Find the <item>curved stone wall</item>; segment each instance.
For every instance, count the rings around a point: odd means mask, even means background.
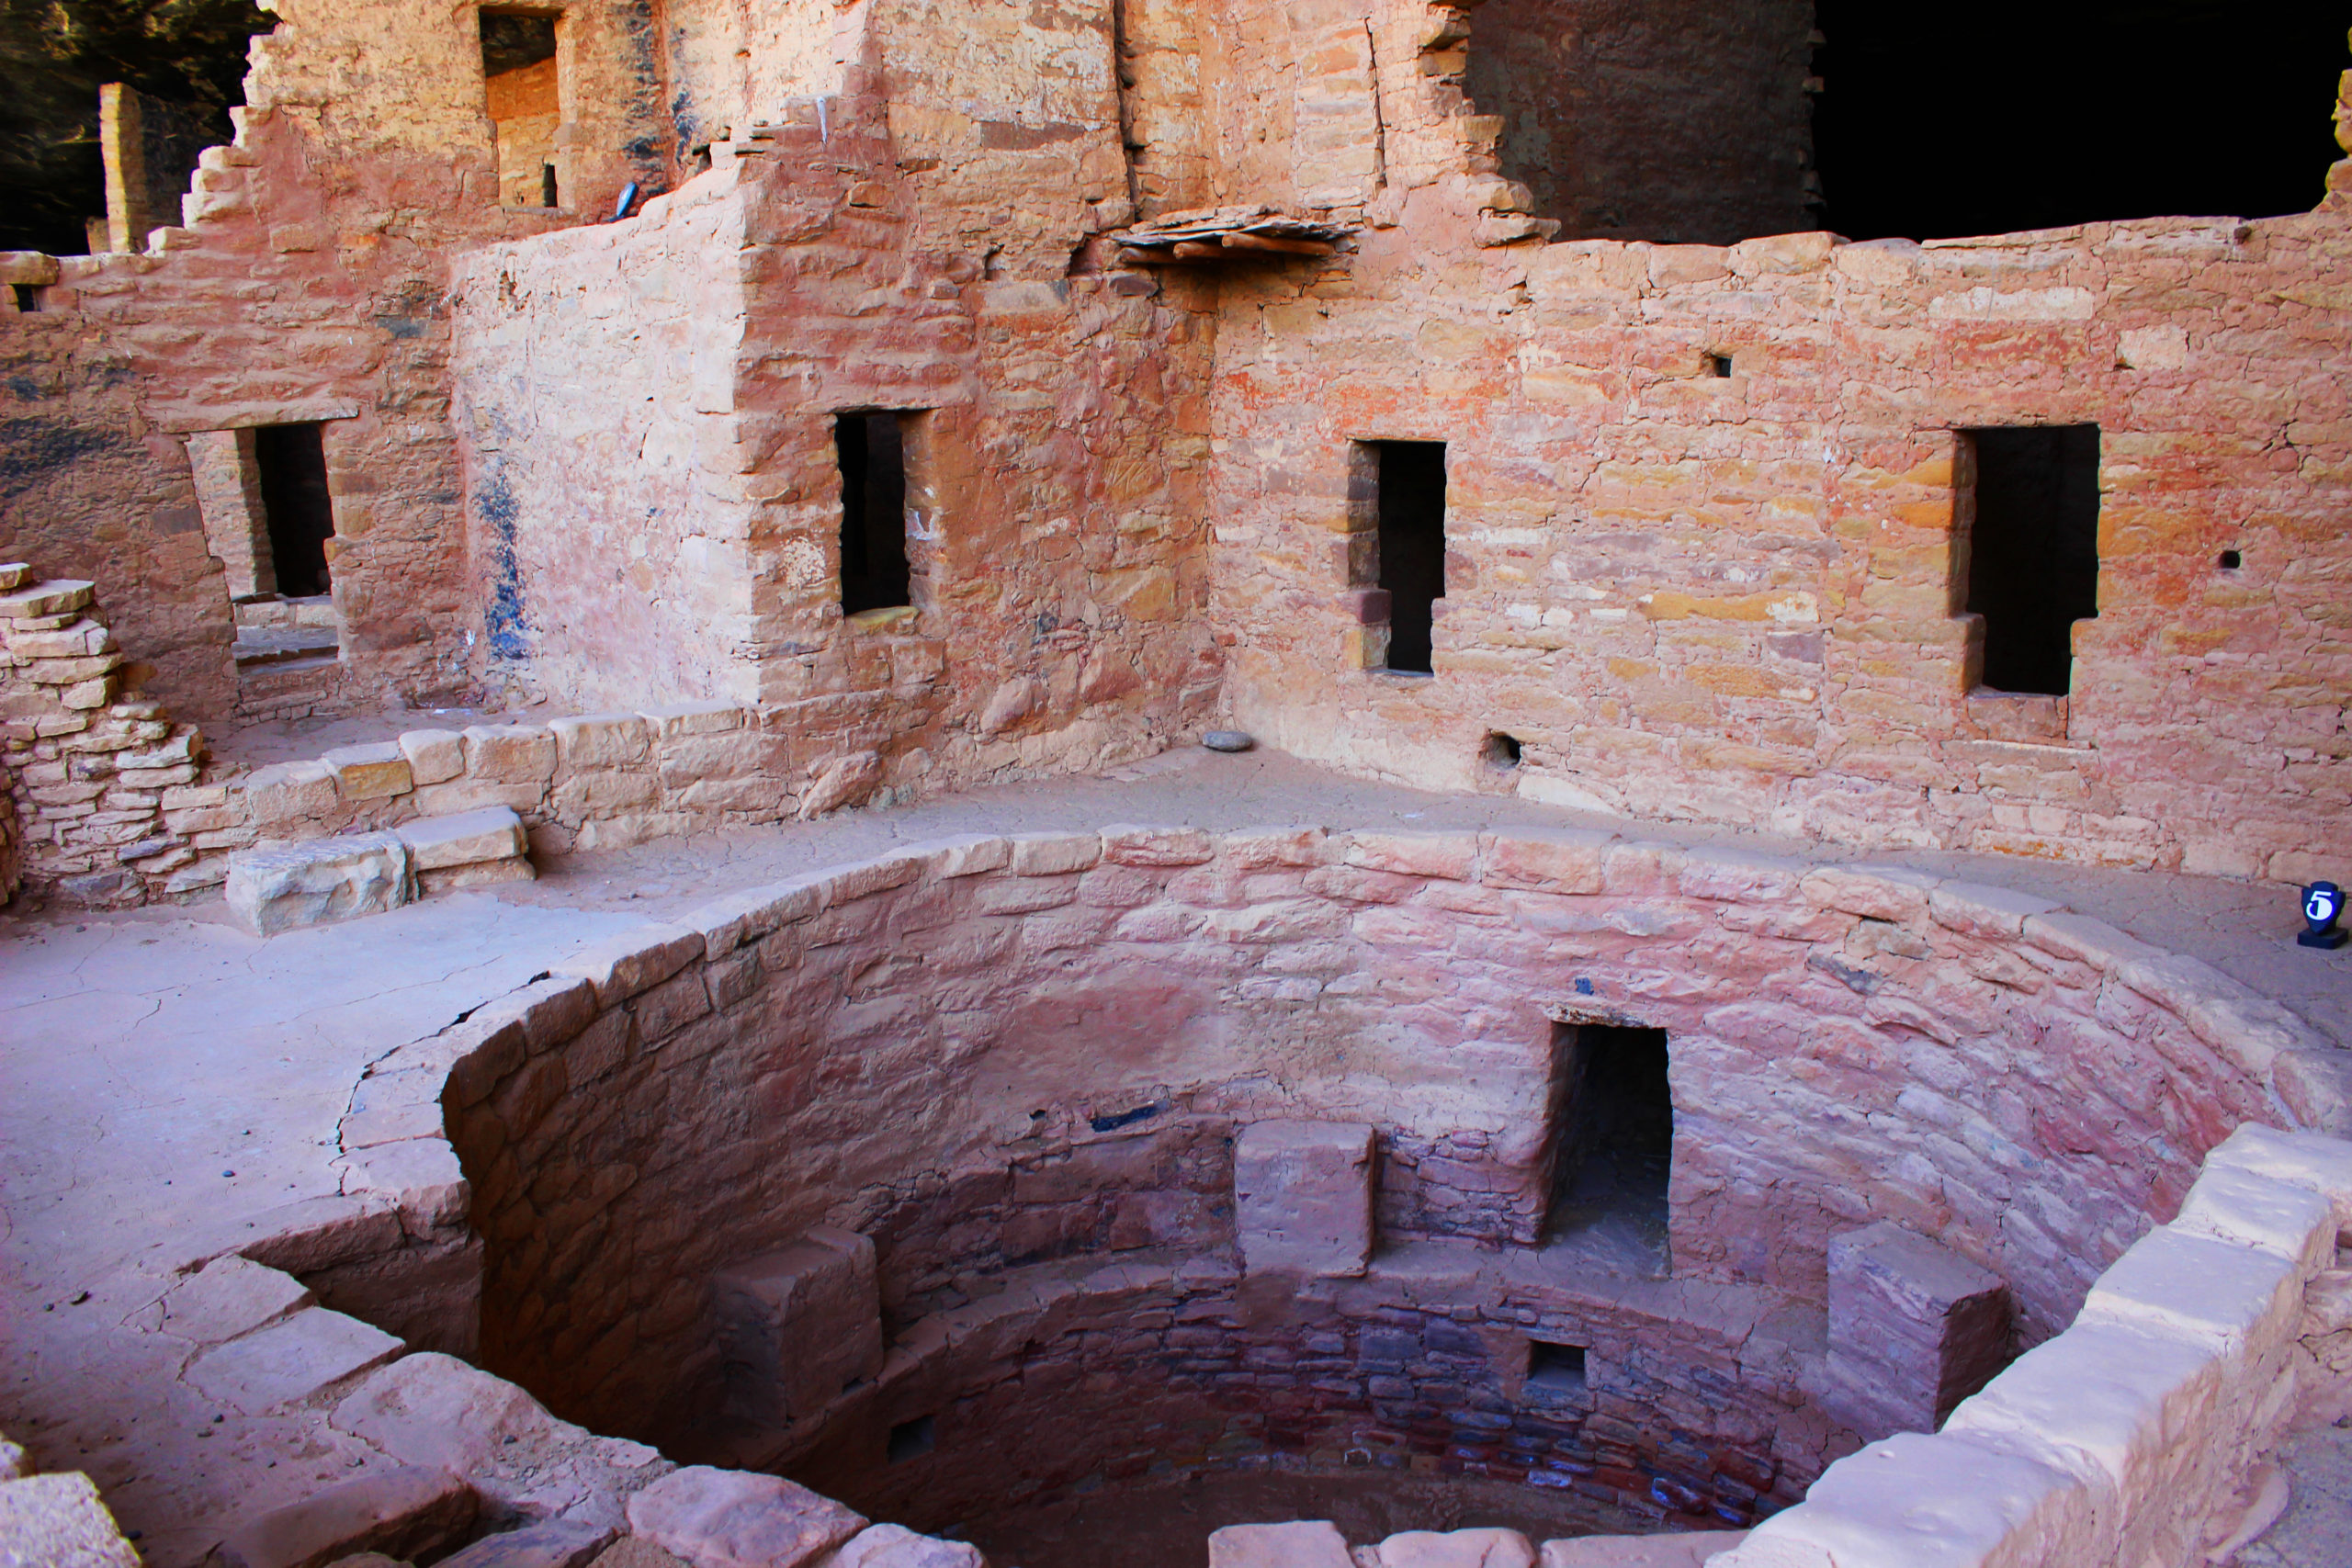
[[[1155,1450],[1160,1416],[1184,1420],[1202,1455],[1432,1456],[1486,1427],[1496,1473],[1550,1476],[1607,1507],[1730,1522],[1788,1502],[1851,1439],[1810,1408],[1799,1379],[1818,1350],[1827,1236],[1883,1218],[1936,1235],[2008,1281],[2030,1342],[2064,1324],[2100,1269],[2178,1204],[2206,1151],[2242,1121],[2340,1129],[2347,1117],[2340,1054],[2219,974],[2038,901],[1887,868],[1826,867],[1567,832],[1405,835],[1120,829],[930,845],[729,898],[688,922],[623,940],[380,1066],[361,1094],[388,1101],[437,1083],[487,1247],[483,1360],[588,1425],[789,1466],[820,1432],[829,1454],[876,1454],[844,1435],[961,1407],[974,1434],[1004,1430],[1008,1401],[1156,1363],[1173,1404],[1102,1393],[1102,1441],[1069,1460],[1082,1480]],[[1548,1279],[1536,1247],[1554,1020],[1623,1020],[1668,1031],[1676,1128],[1668,1280]],[[830,1224],[875,1236],[891,1363],[870,1392],[780,1434],[727,1427],[709,1285],[718,1271]],[[1317,1289],[1295,1316],[1271,1321],[1231,1278],[1225,1142],[1235,1124],[1283,1116],[1371,1122],[1382,1138],[1382,1254],[1363,1279]],[[1530,1335],[1590,1346],[1589,1407],[1546,1412],[1519,1386]]]

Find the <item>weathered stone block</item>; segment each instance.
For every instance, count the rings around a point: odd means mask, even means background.
[[[1216,1530],[1209,1538],[1209,1568],[1356,1568],[1344,1539],[1329,1521],[1295,1521],[1285,1523],[1229,1526]]]
[[[588,979],[595,987],[600,1005],[609,1007],[649,989],[703,955],[701,933],[670,926],[650,926],[590,945],[550,969],[554,976]]]
[[[696,1568],[797,1568],[851,1540],[865,1527],[866,1519],[840,1504],[781,1478],[691,1465],[674,1472],[631,1496],[627,1514],[632,1533],[681,1556]]]
[[[468,777],[500,784],[544,783],[553,777],[557,760],[557,741],[550,730],[535,726],[472,726],[463,732]]]
[[[713,1294],[727,1365],[729,1404],[741,1416],[773,1426],[822,1411],[851,1383],[878,1375],[884,1357],[875,1247],[865,1235],[820,1226],[788,1247],[721,1271],[713,1281]]]
[[[419,896],[431,897],[474,888],[537,880],[537,871],[527,860],[518,858],[480,863],[418,874]]]
[[[316,840],[285,847],[242,852],[232,857],[225,893],[231,912],[249,930],[264,936],[314,924],[387,911],[409,901],[413,890],[407,849],[392,834],[373,834]]]
[[[339,748],[325,752],[320,760],[333,774],[339,797],[347,802],[389,797],[408,792],[413,786],[412,770],[405,753],[395,741]]]
[[[140,1555],[119,1531],[89,1477],[80,1472],[61,1472],[0,1482],[0,1563],[25,1568],[140,1568]]]
[[[415,1558],[458,1540],[473,1520],[479,1504],[468,1483],[440,1470],[404,1466],[367,1474],[329,1488],[300,1503],[269,1511],[233,1530],[217,1551],[223,1568],[320,1568],[345,1555],[374,1550],[401,1560]]]
[[[1366,1124],[1272,1121],[1250,1124],[1239,1133],[1234,1152],[1238,1235],[1248,1272],[1348,1277],[1363,1273],[1372,1249],[1374,1160],[1374,1131]]]
[[[1379,1568],[1533,1568],[1536,1559],[1534,1548],[1525,1536],[1516,1530],[1495,1528],[1477,1528],[1449,1531],[1409,1531],[1390,1535],[1375,1549]]]
[[[379,1145],[345,1156],[343,1160],[345,1193],[354,1196],[379,1196],[397,1204],[405,1228],[417,1233],[464,1223],[470,1190],[451,1145],[437,1136]]]
[[[1978,1390],[2006,1365],[2011,1353],[2012,1325],[2007,1287],[1991,1271],[1890,1221],[1833,1238],[1829,1247],[1829,1339],[1824,1404],[1868,1441],[1899,1431],[1933,1431],[1959,1402]]]
[[[413,784],[420,786],[442,783],[458,777],[465,770],[464,739],[458,732],[444,730],[420,730],[402,733],[396,741],[411,766]]]
[[[1647,1536],[1597,1536],[1546,1541],[1541,1549],[1540,1568],[1702,1568],[1713,1555],[1737,1548],[1747,1537],[1746,1531],[1695,1531]]]
[[[866,1529],[825,1562],[824,1568],[986,1568],[986,1559],[978,1547],[922,1535],[898,1525],[881,1524]]]
[[[508,859],[526,854],[527,841],[523,822],[511,807],[496,806],[459,814],[416,819],[395,828],[394,833],[408,849],[412,866],[419,872],[438,871],[452,867]]]
[[[337,811],[339,804],[332,772],[321,761],[282,763],[257,770],[245,780],[244,787],[252,820],[266,827],[322,820]]]
[[[644,761],[654,733],[654,726],[640,715],[621,713],[609,713],[555,719],[547,727],[554,736],[562,765],[568,770],[629,768]]]

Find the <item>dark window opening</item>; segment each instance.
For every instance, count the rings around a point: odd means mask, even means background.
[[[39,286],[19,284],[11,286],[17,310],[21,313],[38,312],[40,309],[40,289]]]
[[[901,413],[881,412],[844,413],[836,420],[836,443],[842,484],[842,517],[840,573],[843,613],[850,615],[871,610],[906,606],[911,603],[910,574],[907,547],[905,443]]]
[[[1548,1237],[1596,1243],[1655,1263],[1665,1255],[1674,1119],[1668,1069],[1668,1039],[1665,1031],[1605,1024],[1565,1023],[1555,1025],[1551,1122]]]
[[[1390,594],[1389,640],[1386,667],[1394,671],[1432,673],[1434,602],[1444,595],[1445,444],[1426,442],[1375,442],[1377,586]]]
[[[334,529],[321,425],[313,423],[258,427],[254,432],[254,457],[277,592],[288,599],[326,594],[332,587],[325,547]]]
[[[558,207],[559,196],[553,147],[561,115],[556,13],[483,11],[480,17],[481,53],[486,89],[486,108],[493,128],[500,204],[512,207]]]
[[[2220,555],[2219,563],[2222,570],[2239,570],[2242,565],[2242,554],[2236,550],[2225,550]]]
[[[1984,617],[1982,685],[1999,692],[2064,695],[2071,684],[2073,624],[2097,615],[2099,430],[2095,424],[1966,431],[1973,505],[1968,535],[1967,611]]]
[[[1699,6],[1637,6],[1615,0],[1485,0],[1471,15],[1464,85],[1478,115],[1500,117],[1499,172],[1532,191],[1535,215],[1561,221],[1561,237],[1720,243],[1815,228],[1809,79],[1814,0],[1713,0]]]
[[[895,1464],[928,1454],[934,1450],[936,1441],[935,1416],[926,1416],[891,1426],[887,1441],[887,1461]]]
[[[1814,131],[1828,228],[1859,240],[1892,236],[1917,239],[1989,234],[2164,215],[2258,217],[2310,210],[2323,197],[2328,167],[2340,156],[2330,122],[2346,55],[2344,13],[2321,6],[2248,8],[2233,0],[1972,0],[1971,4],[1889,5],[1883,0],[1820,0]],[[2165,105],[2162,113],[2134,117],[2128,140],[2118,140],[2117,104]]]
[[[1529,1390],[1555,1394],[1580,1393],[1587,1388],[1587,1350],[1585,1347],[1531,1340],[1528,1347],[1529,1359],[1523,1385]]]
[[[1720,354],[1709,354],[1706,357],[1710,376],[1718,378],[1729,378],[1733,373],[1733,360],[1731,355]]]
[[[1481,759],[1487,766],[1498,771],[1506,771],[1519,767],[1522,757],[1522,744],[1516,738],[1500,732],[1489,732],[1481,749]]]

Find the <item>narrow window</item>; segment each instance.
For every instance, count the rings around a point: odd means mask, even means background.
[[[933,1452],[936,1441],[935,1416],[926,1416],[891,1426],[887,1438],[887,1461],[895,1464]]]
[[[254,432],[253,452],[277,591],[284,598],[303,598],[329,593],[331,583],[325,547],[334,529],[321,426],[312,423],[258,427]]]
[[[40,288],[37,286],[17,284],[11,286],[15,303],[19,313],[34,313],[40,310]]]
[[[901,412],[878,412],[841,414],[836,420],[836,442],[842,483],[841,559],[842,604],[846,615],[911,604],[910,567],[907,549],[905,442]]]
[[[555,207],[559,203],[554,157],[555,137],[561,118],[556,14],[482,10],[479,17],[488,117],[493,122],[500,204],[512,207]]]
[[[1532,1340],[1529,1344],[1529,1361],[1523,1385],[1530,1390],[1554,1394],[1581,1393],[1587,1386],[1587,1349],[1579,1346]]]
[[[2096,425],[1982,429],[1964,433],[1973,458],[1973,517],[1968,535],[1967,611],[1984,617],[1982,685],[1999,692],[2064,695],[2071,686],[2073,624],[2097,615],[2099,430]]]
[[[1667,1241],[1668,1198],[1674,1122],[1668,1071],[1668,1042],[1665,1031],[1602,1024],[1566,1023],[1555,1025],[1549,1237],[1605,1249],[1631,1260],[1663,1263]]]
[[[1432,672],[1433,604],[1444,592],[1445,445],[1427,442],[1376,442],[1378,586],[1390,594],[1388,670],[1423,674]]]

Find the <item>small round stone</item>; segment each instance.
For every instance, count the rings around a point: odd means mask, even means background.
[[[1230,730],[1217,730],[1205,733],[1202,739],[1203,745],[1210,750],[1222,752],[1241,752],[1251,749],[1254,743],[1251,737],[1244,732]]]

